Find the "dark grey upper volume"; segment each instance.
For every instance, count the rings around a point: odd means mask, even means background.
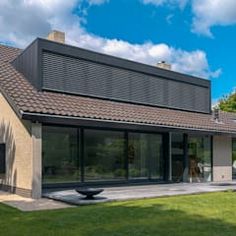
[[[114,57],[67,45],[57,43],[42,39],[37,39],[15,59],[13,63],[18,70],[38,89],[96,97],[100,98],[141,104],[179,109],[206,113],[210,113],[210,81],[201,79],[186,75],[127,60]]]

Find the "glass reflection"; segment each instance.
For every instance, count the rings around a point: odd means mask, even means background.
[[[129,179],[163,179],[163,166],[162,143],[162,136],[157,134],[133,133],[129,133],[128,150],[128,155]]]
[[[188,140],[188,146],[189,166],[189,181],[192,182],[207,182],[211,181],[212,177],[211,158],[211,138],[209,137],[204,137],[190,136]]]
[[[95,180],[98,181],[124,179],[126,175],[125,166],[125,145],[124,132],[111,131],[97,130],[84,130],[84,151],[85,177],[85,181],[91,181]]]
[[[186,172],[184,169],[184,135],[180,133],[172,133],[171,138],[171,145],[172,163],[172,180],[175,182],[179,182],[184,180],[185,172]]]
[[[77,129],[68,127],[61,127],[43,126],[42,150],[43,178],[43,183],[56,183],[60,182],[61,183],[78,181],[80,177],[80,172],[78,166],[78,145]]]

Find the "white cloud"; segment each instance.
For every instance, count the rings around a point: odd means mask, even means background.
[[[158,7],[161,6],[177,6],[182,9],[184,9],[188,3],[191,5],[193,15],[192,24],[192,32],[212,37],[213,37],[211,30],[212,27],[217,26],[225,26],[232,25],[236,24],[236,0],[140,0],[145,4],[152,4]]]
[[[140,0],[145,4],[152,4],[156,6],[161,6],[165,4],[166,4],[170,6],[177,6],[181,9],[183,9],[187,4],[189,0]]]
[[[87,2],[91,5],[99,5],[103,4],[107,2],[109,2],[109,0],[87,0]]]
[[[212,103],[211,105],[212,109],[217,108],[219,105],[220,98],[216,98],[212,99],[212,100],[211,104]]]
[[[75,6],[76,0],[69,1],[59,0],[23,0],[19,1],[11,0],[0,0],[0,29],[1,41],[13,42],[19,46],[23,46],[33,39],[38,36],[43,36],[52,30],[52,23],[58,19],[65,19],[69,22],[69,21],[73,21],[74,16],[71,13],[71,9]]]
[[[193,25],[193,31],[197,33],[206,35],[212,37],[211,28],[213,26],[224,26],[236,24],[236,1],[234,0],[192,0],[192,9],[194,14]]]
[[[173,70],[180,72],[202,77],[205,78],[214,78],[218,77],[221,73],[221,68],[215,71],[211,71],[208,63],[206,54],[204,51],[198,50],[188,52],[184,50],[178,49],[171,47],[166,44],[154,44],[150,42],[142,44],[132,44],[128,42],[120,40],[114,39],[107,39],[87,33],[86,31],[76,28],[67,29],[68,35],[68,42],[71,44],[90,49],[98,51],[104,53],[128,59],[141,62],[147,64],[154,65],[160,61],[166,61],[172,65]]]
[[[86,29],[81,26],[81,18],[74,14],[73,15],[74,9],[80,6],[82,0],[74,0],[70,1],[58,0],[24,0],[20,1],[8,0],[0,0],[0,41],[9,42],[17,46],[24,47],[32,41],[37,36],[45,37],[52,29],[57,29],[66,32],[67,39],[67,43],[89,49],[145,63],[153,65],[160,61],[164,60],[172,64],[173,70],[198,76],[207,78],[214,77],[218,77],[221,71],[220,70],[212,71],[209,66],[205,52],[200,50],[188,51],[174,48],[166,44],[154,44],[150,42],[147,42],[143,44],[132,44],[123,40],[103,38],[87,32]],[[100,4],[107,1],[95,0],[85,0],[90,4]]]
[[[162,5],[168,1],[169,0],[143,0],[143,3],[145,4],[149,4],[158,5],[156,6]]]
[[[167,14],[166,21],[169,25],[172,24],[172,19],[174,18],[174,14],[169,14],[168,16]]]

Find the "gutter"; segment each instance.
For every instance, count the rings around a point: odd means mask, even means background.
[[[54,115],[38,113],[28,112],[21,111],[22,120],[23,119],[40,122],[43,123],[64,123],[68,125],[69,125],[72,120],[74,125],[75,124],[77,123],[77,125],[90,122],[104,124],[112,124],[128,126],[135,126],[152,128],[167,129],[179,131],[186,131],[201,132],[209,134],[220,135],[226,134],[231,135],[236,135],[236,132],[224,131],[210,130],[194,128],[180,127],[175,127],[167,125],[160,125],[143,123],[131,122],[120,121],[106,120],[97,119],[89,118],[76,117],[70,116]]]

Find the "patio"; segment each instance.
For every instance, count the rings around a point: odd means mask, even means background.
[[[19,209],[21,211],[28,212],[32,211],[51,210],[68,208],[75,207],[70,204],[68,204],[50,199],[42,198],[38,199],[34,199],[23,197],[18,195],[3,191],[0,191],[0,203]]]
[[[108,187],[104,188],[104,191],[93,200],[86,200],[73,189],[67,190],[51,190],[44,193],[43,196],[51,199],[56,200],[75,205],[86,205],[114,201],[121,201],[138,199],[153,198],[170,196],[183,195],[204,193],[226,191],[236,191],[236,183],[234,180],[233,182],[221,183],[188,183],[166,184],[161,184],[136,186],[114,187]]]

